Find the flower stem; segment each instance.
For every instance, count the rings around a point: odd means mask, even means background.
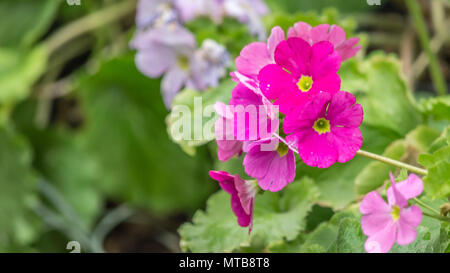
[[[430,206],[416,198],[413,198],[414,201],[421,206],[428,209],[429,210],[435,213],[435,214],[440,215],[440,212],[436,210]]]
[[[439,215],[431,214],[424,212],[422,212],[422,214],[429,217],[434,218],[438,220],[443,221],[450,222],[450,218],[448,217],[443,216]]]
[[[136,0],[131,1],[127,0],[111,6],[91,14],[72,22],[58,30],[51,36],[43,42],[46,47],[50,55],[62,46],[76,37],[121,18],[129,14],[135,10],[136,6]]]
[[[427,175],[428,171],[425,169],[420,168],[395,160],[379,155],[362,150],[357,151],[357,154],[363,156],[380,161],[381,162],[392,165],[397,167],[406,169],[412,172],[422,175]]]
[[[443,95],[447,94],[447,88],[446,83],[441,70],[438,59],[431,49],[430,42],[428,36],[428,32],[417,0],[405,0],[406,4],[415,24],[420,41],[423,48],[428,57],[429,61],[431,77],[434,85],[438,94]]]

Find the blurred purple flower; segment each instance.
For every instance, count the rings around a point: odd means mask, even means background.
[[[264,40],[266,37],[266,30],[262,22],[261,17],[269,12],[268,8],[263,0],[223,0],[224,11],[227,16],[236,18],[242,23],[247,24],[252,34],[257,36],[259,40]]]

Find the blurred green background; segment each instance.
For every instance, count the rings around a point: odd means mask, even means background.
[[[219,188],[208,176],[208,170],[221,166],[215,155],[215,143],[196,148],[195,156],[190,156],[168,137],[165,118],[169,114],[162,102],[159,79],[149,79],[136,70],[133,53],[127,45],[135,30],[135,0],[81,0],[81,5],[68,5],[66,1],[50,0],[0,0],[0,252],[69,252],[66,247],[68,241],[79,241],[84,252],[180,252],[178,227],[190,219],[196,210],[205,208],[207,198]],[[321,23],[340,24],[349,34],[358,34],[365,54],[378,50],[396,54],[401,61],[403,77],[417,99],[429,97],[436,93],[426,56],[419,58],[422,48],[404,0],[381,0],[381,5],[370,5],[364,0],[266,0],[271,12],[264,20],[267,28],[280,24],[285,30],[295,22],[302,20],[314,25]],[[449,78],[449,1],[419,1],[432,43],[432,49],[438,56],[438,62],[447,83]],[[254,40],[236,21],[230,19],[222,29],[197,19],[186,25],[200,40],[211,37],[225,44],[234,58],[244,45]],[[405,135],[411,128],[399,129],[400,133],[387,129],[372,139],[372,148],[382,152],[388,143]],[[350,89],[364,89],[366,83],[353,75],[343,84]],[[317,205],[318,214],[333,214],[332,210]],[[448,122],[434,124],[436,128],[443,128]],[[347,72],[354,72],[350,63]]]

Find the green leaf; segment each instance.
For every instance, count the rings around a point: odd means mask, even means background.
[[[436,198],[445,198],[450,196],[450,147],[447,142],[446,146],[439,149],[432,154],[423,154],[419,155],[418,160],[419,163],[427,168],[429,174],[423,178],[424,186],[426,192],[432,196]]]
[[[179,230],[181,238],[181,245],[184,251],[189,250],[195,252],[230,252],[238,249],[242,246],[249,246],[252,240],[256,240],[266,246],[270,246],[286,240],[294,240],[305,227],[306,223],[305,218],[313,203],[318,198],[318,190],[311,179],[305,178],[290,184],[280,192],[275,193],[269,192],[265,192],[261,195],[257,195],[255,199],[253,230],[249,237],[247,228],[238,227],[236,218],[232,212],[230,204],[230,196],[223,192],[216,193],[208,201],[206,212],[201,211],[197,211],[192,220],[192,223],[185,223]]]
[[[436,139],[439,135],[439,132],[426,126],[420,125],[416,128],[407,134],[404,140],[397,140],[387,147],[383,155],[384,156],[395,160],[404,161],[411,164],[415,164],[417,163],[415,159],[419,153],[426,152],[428,148]],[[388,173],[396,171],[396,167],[377,161],[373,161],[366,166],[356,178],[355,184],[356,192],[359,194],[365,194],[382,186],[384,181],[388,180]]]
[[[167,113],[161,99],[159,81],[150,79],[141,74],[136,68],[132,54],[110,60],[102,65],[98,71],[82,80],[78,89],[85,115],[85,123],[80,138],[85,148],[99,167],[99,187],[110,197],[120,200],[126,200],[135,205],[149,207],[153,212],[166,213],[174,210],[183,211],[189,211],[199,207],[211,192],[215,185],[208,178],[208,171],[212,167],[205,149],[200,150],[197,156],[192,158],[187,155],[175,144],[168,137],[164,119]]]
[[[450,95],[445,95],[447,96],[442,96],[429,98],[421,100],[419,104],[421,111],[425,114],[430,117],[433,117],[434,120],[449,120],[450,118]]]
[[[364,244],[366,237],[363,233],[361,227],[359,219],[349,218],[344,218],[340,223],[338,229],[336,241],[330,247],[329,252],[350,253],[364,253]]]
[[[209,89],[201,92],[188,89],[181,91],[174,99],[172,106],[172,112],[166,117],[167,129],[168,133],[172,140],[180,145],[185,152],[191,155],[195,155],[196,147],[204,144],[214,139],[214,123],[217,117],[216,113],[214,110],[214,104],[219,101],[227,103],[231,97],[231,92],[236,84],[230,79],[221,82],[221,84],[216,88]],[[188,128],[184,128],[182,124],[188,125]]]
[[[388,174],[396,169],[395,167],[378,161],[373,161],[366,166],[357,176],[355,182],[355,188],[357,193],[361,195],[365,194],[382,186],[384,182],[388,179],[389,175]],[[399,140],[394,142],[389,146],[382,155],[395,160],[400,160],[405,152],[405,146],[403,140]]]
[[[284,188],[280,195],[266,191],[262,195],[257,197],[255,201],[254,220],[254,227],[252,235],[260,237],[268,244],[275,241],[282,240],[294,240],[300,232],[306,228],[306,217],[313,204],[319,197],[319,192],[313,181],[306,177],[298,181],[293,182]]]
[[[38,38],[40,38],[50,26],[55,16],[59,6],[62,1],[48,0],[2,0],[0,3],[0,47],[19,48],[32,45]]]
[[[180,245],[183,251],[202,252],[230,252],[238,248],[242,245],[249,245],[249,239],[248,230],[238,226],[236,218],[231,210],[230,197],[227,193],[221,191],[211,196],[207,203],[206,213],[200,210],[196,212],[192,219],[192,223],[185,223],[180,227],[179,232],[181,239]]]
[[[349,64],[344,64],[339,73],[344,84],[349,83],[346,87],[358,89],[345,91],[353,92],[362,91],[357,96],[357,101],[363,106],[364,114],[364,124],[371,125],[380,128],[388,128],[396,133],[400,136],[404,136],[421,122],[421,117],[414,105],[410,96],[397,58],[391,55],[387,55],[381,52],[376,52],[364,60],[352,59]]]
[[[47,64],[47,50],[43,47],[37,47],[27,53],[23,54],[20,52],[12,49],[0,48],[0,86],[2,87],[0,90],[0,105],[9,105],[17,102],[27,97],[30,92],[32,86],[40,77],[45,71]]]
[[[37,236],[39,229],[39,223],[37,219],[30,209],[35,206],[37,202],[36,187],[36,177],[31,167],[32,155],[30,148],[23,138],[15,133],[11,129],[0,128],[0,227],[1,232],[0,243],[0,249],[4,251],[21,246],[30,244]]]

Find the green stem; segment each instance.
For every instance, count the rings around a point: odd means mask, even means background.
[[[379,155],[365,151],[361,150],[360,150],[356,152],[358,153],[356,154],[363,156],[380,161],[381,162],[392,165],[397,167],[406,169],[412,172],[422,175],[427,175],[428,173],[427,169],[422,169],[411,165]]]
[[[423,215],[436,219],[442,221],[450,222],[450,218],[449,217],[445,217],[440,215],[431,214],[424,212],[422,212]]]
[[[126,0],[86,16],[75,21],[63,27],[57,31],[51,36],[43,42],[46,47],[50,55],[59,48],[76,37],[119,19],[129,14],[135,10],[136,6],[136,0]]]
[[[424,19],[421,12],[420,7],[417,0],[406,0],[406,4],[415,24],[421,44],[423,48],[429,59],[430,71],[433,83],[439,95],[445,95],[447,92],[447,88],[446,83],[439,65],[438,58],[433,52],[431,48],[427,30]]]
[[[416,198],[413,198],[414,201],[421,206],[428,209],[429,210],[438,215],[440,215],[440,212],[436,210],[430,206]]]

